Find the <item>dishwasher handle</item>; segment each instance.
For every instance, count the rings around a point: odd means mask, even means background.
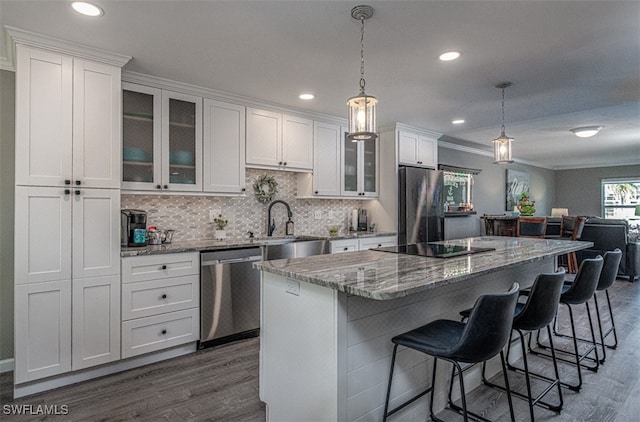
[[[201,266],[206,266],[226,264],[249,262],[262,261],[262,256],[259,255],[255,256],[237,258],[221,259],[205,261],[201,262]]]

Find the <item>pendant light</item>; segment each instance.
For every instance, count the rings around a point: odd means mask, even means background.
[[[502,89],[502,118],[501,133],[499,137],[493,140],[494,154],[494,163],[497,164],[513,163],[512,154],[512,143],[513,139],[505,135],[504,115],[505,89],[513,84],[510,82],[503,82],[496,85],[496,88]]]
[[[376,140],[378,136],[376,122],[376,106],[378,102],[376,98],[365,93],[364,62],[364,21],[374,15],[374,9],[370,6],[362,5],[354,7],[351,11],[351,16],[361,22],[361,52],[360,56],[361,60],[360,73],[360,91],[359,95],[352,97],[347,100],[348,112],[348,128],[347,139],[354,141],[363,141]]]

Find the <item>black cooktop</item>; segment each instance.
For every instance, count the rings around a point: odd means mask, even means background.
[[[477,247],[454,245],[446,245],[434,243],[417,243],[419,244],[402,245],[377,248],[373,250],[379,251],[420,256],[440,258],[448,258],[484,252],[496,250],[493,248]]]

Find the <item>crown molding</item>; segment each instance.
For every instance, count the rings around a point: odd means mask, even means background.
[[[441,147],[464,152],[482,156],[493,158],[494,156],[492,152],[480,149],[467,146],[460,145],[445,141],[438,140],[438,146]],[[514,159],[514,162],[517,163],[552,170],[556,169],[540,163],[524,160],[518,159]]]
[[[7,31],[3,28],[0,32],[0,69],[15,72],[14,50],[12,46],[11,39],[7,33]]]
[[[9,26],[5,26],[6,32],[13,41],[13,44],[19,44],[37,48],[41,48],[56,52],[111,65],[122,67],[131,60],[131,56],[128,56],[104,50],[81,44],[64,40]],[[12,44],[10,50],[15,49]]]

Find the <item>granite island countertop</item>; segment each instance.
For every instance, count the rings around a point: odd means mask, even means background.
[[[122,247],[120,255],[123,257],[172,253],[196,252],[238,248],[257,247],[267,245],[269,241],[280,240],[325,240],[330,241],[355,238],[362,238],[388,236],[396,236],[396,232],[365,231],[367,232],[351,232],[334,236],[330,236],[323,234],[315,233],[293,236],[256,237],[253,240],[247,237],[239,238],[232,238],[221,240],[210,239],[206,240],[166,243],[158,245],[150,245],[139,247]]]
[[[254,263],[255,268],[281,276],[326,287],[350,294],[376,300],[388,300],[462,281],[475,277],[504,269],[510,266],[527,263],[592,247],[592,242],[564,240],[521,238],[494,236],[478,237],[435,242],[440,244],[495,248],[494,251],[443,259],[400,254],[372,250],[328,255],[321,255],[304,258],[286,259]]]

